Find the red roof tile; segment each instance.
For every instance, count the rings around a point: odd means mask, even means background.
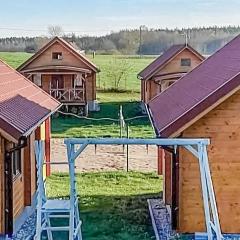
[[[28,133],[28,131],[34,127],[37,127],[45,117],[54,112],[60,105],[60,103],[30,81],[15,70],[0,60],[0,123],[0,128],[11,135],[15,138],[19,138],[19,137]]]
[[[157,58],[144,69],[138,74],[138,78],[142,80],[148,80],[153,74],[167,63],[178,54],[184,50],[184,49],[188,49],[195,54],[202,60],[204,60],[204,57],[190,46],[188,45],[182,44],[178,44],[180,45],[174,45],[171,47],[160,56]]]
[[[151,100],[148,105],[156,131],[159,136],[167,137],[176,132],[190,121],[230,92],[240,86],[240,35],[204,61],[194,69],[183,77],[170,87]]]

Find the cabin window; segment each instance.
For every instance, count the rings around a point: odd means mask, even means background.
[[[17,175],[21,174],[21,150],[19,149],[20,150],[15,150],[12,154],[12,155],[13,167],[12,165],[13,176],[17,176]],[[16,147],[16,145],[13,146]]]
[[[33,81],[37,86],[42,87],[42,81],[41,74],[35,74],[33,77]]]
[[[191,66],[191,59],[189,58],[185,58],[181,59],[181,66]]]
[[[55,60],[62,60],[63,58],[62,52],[53,52],[52,55],[52,59]]]

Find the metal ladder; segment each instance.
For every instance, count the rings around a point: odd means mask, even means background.
[[[74,161],[71,161],[71,158],[68,157],[68,162],[70,178],[70,200],[51,199],[47,199],[46,194],[45,183],[43,175],[44,155],[44,141],[35,141],[35,150],[37,166],[37,212],[36,233],[33,240],[41,240],[42,233],[46,230],[47,234],[48,240],[53,240],[53,232],[58,232],[69,231],[69,240],[82,240],[81,225],[80,216],[78,206],[78,200],[76,190],[75,170]],[[51,226],[51,219],[63,219],[68,218],[69,224],[68,226]]]

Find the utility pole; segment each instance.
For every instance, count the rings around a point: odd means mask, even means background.
[[[188,33],[185,33],[185,44],[187,47],[188,43]]]
[[[185,45],[187,46],[188,45],[188,41],[190,38],[190,36],[188,32],[185,32],[182,34],[181,35],[185,36]]]
[[[139,29],[139,51],[140,59],[142,56],[142,32],[145,27],[144,25],[141,25]]]
[[[140,26],[139,31],[139,54],[141,59],[142,55],[141,57],[142,54],[142,48],[141,50],[142,46],[142,26]]]

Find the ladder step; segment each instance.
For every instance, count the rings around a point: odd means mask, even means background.
[[[68,218],[71,216],[69,215],[50,215],[47,217],[52,218]]]
[[[69,226],[66,226],[62,227],[46,227],[42,228],[43,232],[44,230],[57,231],[69,231],[70,227],[69,229]]]

